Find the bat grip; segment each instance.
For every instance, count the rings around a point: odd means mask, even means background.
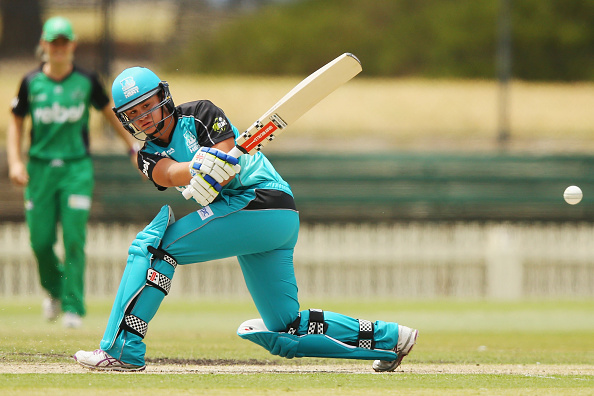
[[[240,156],[244,154],[244,152],[236,146],[232,148],[227,154],[235,158],[239,158]]]

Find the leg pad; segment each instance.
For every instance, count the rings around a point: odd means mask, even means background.
[[[398,357],[394,351],[362,348],[346,344],[324,334],[309,334],[298,336],[294,334],[273,332],[269,331],[264,324],[263,319],[253,319],[245,322],[239,327],[237,332],[240,337],[251,341],[261,346],[266,349],[272,354],[288,358],[299,357],[311,357],[334,358],[369,360],[379,360],[392,361]]]
[[[169,290],[172,275],[177,264],[168,254],[158,247],[167,227],[175,221],[173,213],[169,206],[165,205],[149,225],[140,232],[130,246],[128,259],[102,341],[99,348],[107,352],[113,347],[117,337],[124,328],[131,329],[131,333],[143,337],[146,331],[140,323],[132,317],[129,317],[140,295],[148,284],[160,290],[166,295]],[[147,315],[135,314],[136,318],[141,317],[145,323],[150,320]],[[164,268],[169,266],[160,264],[164,262],[169,263],[174,269]],[[153,260],[167,256],[170,260]],[[162,274],[169,273],[169,277]],[[151,270],[157,272],[152,274]],[[155,261],[159,264],[155,266]]]

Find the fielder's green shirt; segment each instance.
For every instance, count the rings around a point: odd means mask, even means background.
[[[23,79],[17,96],[12,105],[12,112],[16,115],[24,118],[29,113],[32,121],[29,157],[48,160],[59,159],[65,160],[82,158],[89,155],[89,110],[91,105],[99,110],[103,108],[109,103],[109,99],[95,74],[75,66],[70,74],[60,81],[53,80],[43,73],[42,66],[26,75]]]

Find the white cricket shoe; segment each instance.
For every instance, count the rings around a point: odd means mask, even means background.
[[[69,312],[65,312],[63,317],[62,319],[63,327],[68,328],[80,328],[82,325],[82,317],[79,315],[75,313]]]
[[[61,313],[61,301],[52,297],[46,297],[42,302],[42,310],[43,316],[46,320],[51,321],[55,321]]]
[[[397,355],[397,360],[391,361],[375,360],[372,366],[376,372],[381,372],[394,371],[401,363],[404,357],[408,355],[416,343],[416,341],[418,334],[418,330],[404,326],[398,325],[398,341],[394,351]]]
[[[114,371],[143,371],[146,367],[145,365],[139,366],[125,363],[111,356],[101,349],[97,349],[93,351],[83,351],[81,350],[75,353],[73,357],[78,363],[85,367],[93,370]]]

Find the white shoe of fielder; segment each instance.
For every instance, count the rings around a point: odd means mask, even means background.
[[[143,371],[146,366],[139,366],[125,363],[111,356],[101,349],[98,349],[93,351],[83,351],[81,350],[75,353],[73,357],[78,363],[87,368],[95,370],[114,371]]]
[[[394,371],[401,363],[404,357],[408,355],[416,343],[416,341],[418,334],[418,330],[404,326],[398,325],[398,341],[394,351],[397,355],[397,360],[391,361],[375,360],[372,366],[376,372],[381,372]]]
[[[52,297],[46,297],[42,302],[42,312],[45,319],[49,321],[55,321],[61,313],[61,301]]]
[[[80,328],[82,325],[82,317],[79,315],[75,313],[69,312],[65,312],[63,318],[62,317],[63,327],[68,328]]]

